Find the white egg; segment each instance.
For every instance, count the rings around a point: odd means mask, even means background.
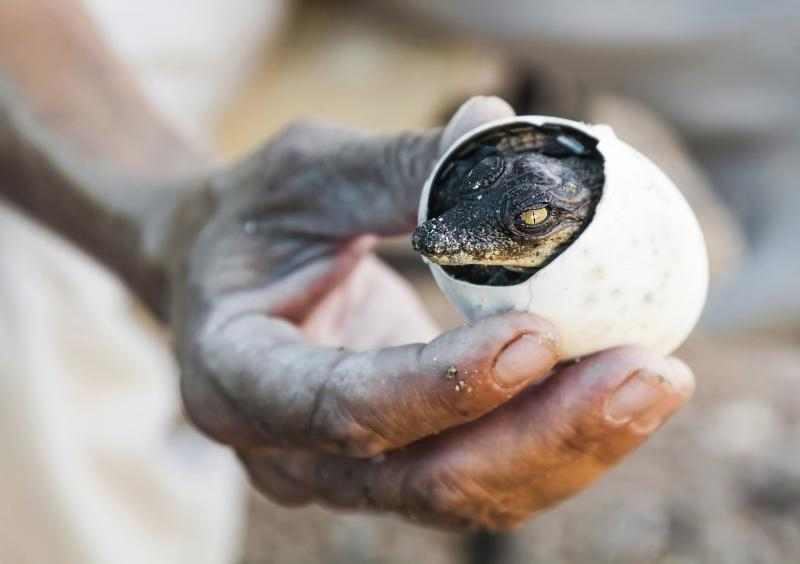
[[[604,158],[605,183],[593,217],[588,225],[562,253],[524,282],[510,286],[477,285],[453,278],[437,264],[426,260],[438,285],[453,305],[468,319],[509,311],[527,311],[546,318],[557,327],[562,337],[562,352],[566,358],[576,357],[614,346],[632,344],[646,346],[665,354],[670,353],[682,343],[696,323],[705,301],[708,282],[708,262],[703,236],[693,212],[680,192],[664,173],[643,155],[617,138],[610,126],[592,125],[547,116],[523,116],[489,123],[463,136],[443,155],[425,184],[419,208],[419,223],[427,219],[429,195],[434,179],[453,151],[485,131],[509,124],[559,124],[577,129],[598,140],[597,149]]]

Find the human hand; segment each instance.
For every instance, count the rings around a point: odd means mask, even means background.
[[[475,99],[463,107],[444,132],[416,132],[382,139],[339,126],[305,123],[290,127],[248,158],[212,179],[208,190],[189,207],[185,221],[177,239],[186,242],[173,283],[173,325],[183,372],[181,385],[188,414],[209,435],[235,448],[259,490],[284,503],[324,502],[340,507],[366,507],[397,512],[430,525],[506,529],[584,487],[637,445],[689,397],[692,375],[681,363],[636,348],[607,351],[552,372],[558,360],[558,334],[546,321],[524,313],[505,314],[476,321],[422,344],[375,348],[431,338],[436,330],[406,285],[370,255],[370,236],[408,232],[414,225],[419,192],[438,154],[462,134],[485,121],[511,115],[509,107],[497,99]]]

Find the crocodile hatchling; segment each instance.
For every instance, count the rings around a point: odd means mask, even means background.
[[[428,202],[428,220],[418,227],[411,238],[413,248],[456,278],[483,285],[511,285],[523,281],[552,260],[572,242],[591,221],[604,184],[603,158],[596,149],[597,141],[579,130],[556,124],[536,125],[525,124],[486,131],[452,154],[435,179]]]

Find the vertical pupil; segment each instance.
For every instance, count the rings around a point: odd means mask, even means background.
[[[535,209],[527,210],[520,214],[520,217],[526,225],[536,225],[541,223],[547,218],[548,214],[547,208],[539,208]]]

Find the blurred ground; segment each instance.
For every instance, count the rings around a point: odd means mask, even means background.
[[[516,534],[502,539],[495,562],[590,563],[791,563],[800,561],[800,396],[797,392],[800,363],[797,335],[757,336],[698,334],[678,353],[694,367],[698,380],[697,395],[689,407],[659,433],[657,437],[588,492],[532,521]],[[532,112],[553,113],[610,123],[623,138],[653,158],[683,189],[696,210],[707,238],[715,277],[737,257],[740,239],[736,228],[670,130],[645,108],[598,92],[582,92],[566,77],[549,77],[548,84],[565,83],[566,89],[530,88],[530,83],[521,83],[501,53],[482,50],[475,42],[438,37],[393,22],[390,26],[368,8],[336,3],[336,14],[330,12],[330,3],[304,3],[293,19],[281,46],[265,63],[254,80],[221,119],[217,138],[224,155],[239,155],[296,117],[313,113],[385,131],[439,124],[459,101],[475,93],[501,93]],[[334,513],[318,508],[284,509],[253,495],[244,563],[322,563],[449,563],[478,561],[466,538],[424,530],[392,518]],[[381,253],[411,280],[444,328],[461,323],[417,259],[409,254],[407,240],[385,243]]]

